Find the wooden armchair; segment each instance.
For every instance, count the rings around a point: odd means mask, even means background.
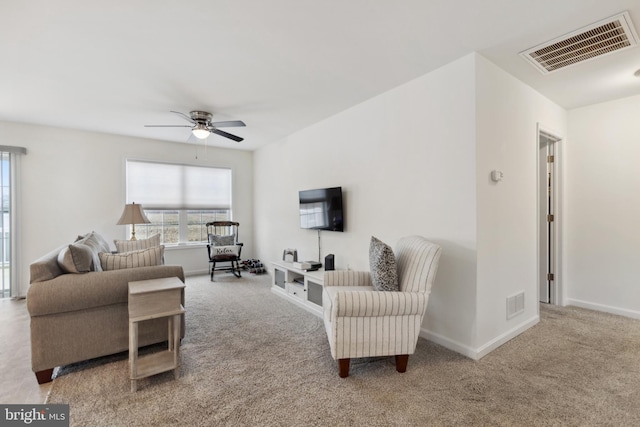
[[[231,221],[214,221],[206,224],[208,235],[208,240],[207,251],[209,260],[211,281],[213,281],[215,271],[231,271],[237,278],[241,277],[241,269],[239,262],[241,259],[241,251],[244,243],[238,243],[238,231],[239,223]],[[226,265],[216,265],[219,263],[230,263]]]

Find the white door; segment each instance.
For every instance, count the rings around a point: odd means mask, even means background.
[[[557,236],[558,230],[557,214],[558,196],[557,173],[558,155],[559,151],[555,148],[561,139],[539,130],[538,134],[539,152],[539,217],[540,221],[539,226],[539,297],[541,302],[555,304],[557,292],[557,269],[558,257],[557,250],[558,240]]]

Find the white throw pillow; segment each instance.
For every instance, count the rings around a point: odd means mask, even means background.
[[[211,257],[218,256],[233,256],[237,257],[239,255],[241,246],[237,245],[231,245],[227,246],[210,246],[210,253]]]

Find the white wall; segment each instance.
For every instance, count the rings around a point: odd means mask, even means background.
[[[21,236],[22,246],[20,254],[23,261],[21,283],[22,293],[26,293],[29,278],[28,267],[29,263],[55,248],[73,241],[77,235],[93,230],[102,234],[108,239],[126,239],[125,227],[115,224],[121,214],[125,201],[125,159],[129,157],[189,164],[201,164],[233,168],[233,216],[240,224],[241,237],[245,244],[244,257],[253,256],[253,153],[244,151],[208,148],[206,159],[202,148],[198,149],[199,159],[195,160],[196,146],[183,144],[56,128],[0,122],[0,145],[25,146],[29,153],[21,161]],[[186,273],[206,272],[208,267],[206,248],[198,247],[190,249],[167,250],[165,257],[167,263],[183,264]]]
[[[566,136],[566,111],[479,55],[476,62],[477,102],[477,219],[478,223],[477,260],[477,320],[478,324],[477,343],[481,356],[537,322],[539,308],[537,246],[538,227],[537,220],[537,128],[538,122]],[[506,320],[506,298],[521,292],[525,293],[525,313]],[[504,172],[504,179],[498,183],[491,181],[490,172],[495,169]]]
[[[335,253],[337,268],[368,269],[369,238],[374,235],[393,246],[400,237],[413,234],[425,236],[443,246],[443,254],[423,326],[432,338],[463,352],[473,345],[476,302],[475,278],[476,272],[476,184],[474,57],[468,56],[408,83],[257,151],[254,156],[256,245],[260,259],[265,262],[281,259],[283,248],[297,248],[301,259],[318,259],[317,232],[299,229],[298,208],[298,190],[342,185],[344,191],[346,228],[344,233],[321,232],[322,258],[329,253]]]
[[[566,203],[567,228],[566,241],[566,276],[568,283],[568,303],[594,309],[640,318],[640,264],[639,260],[640,246],[640,143],[640,95],[572,110],[568,114],[569,128],[569,140],[567,146],[567,180]]]
[[[298,228],[297,190],[340,185],[345,189],[347,229],[343,234],[323,232],[323,253],[336,252],[338,268],[368,269],[368,244],[371,234],[393,244],[402,235],[420,234],[442,245],[443,255],[423,326],[423,336],[476,359],[538,322],[537,257],[537,148],[536,131],[538,123],[566,133],[566,112],[556,105],[480,56],[472,54],[293,135],[285,140],[257,151],[255,157],[257,245],[264,260],[278,259],[284,247],[296,247],[304,258],[316,259],[316,234]],[[506,317],[506,297],[521,291],[525,291],[525,312],[509,321]],[[505,172],[505,180],[498,185],[490,182],[489,175],[494,168]]]

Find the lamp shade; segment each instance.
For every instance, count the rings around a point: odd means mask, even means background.
[[[124,210],[120,219],[118,220],[117,225],[142,224],[151,222],[146,216],[143,210],[141,205],[133,203],[131,204],[126,204]]]
[[[197,138],[200,139],[204,139],[208,137],[210,133],[209,129],[204,125],[199,123],[192,130],[193,135]]]

